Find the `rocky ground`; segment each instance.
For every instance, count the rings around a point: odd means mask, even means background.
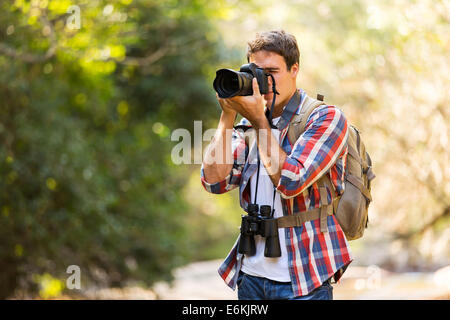
[[[334,300],[348,299],[443,299],[450,300],[450,266],[438,270],[432,273],[393,273],[374,266],[363,267],[359,266],[350,266],[344,275],[339,284],[334,285]],[[222,260],[209,261],[192,263],[175,271],[175,280],[171,286],[166,283],[159,283],[151,290],[133,287],[118,289],[89,290],[85,292],[85,298],[92,299],[154,299],[175,300],[179,299],[198,300],[233,300],[237,298],[236,293],[227,287],[218,275],[217,269]]]

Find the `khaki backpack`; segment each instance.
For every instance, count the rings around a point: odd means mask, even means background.
[[[317,182],[321,198],[321,208],[308,211],[292,216],[281,217],[279,223],[278,227],[286,227],[296,225],[300,225],[306,221],[320,218],[321,231],[326,232],[326,222],[327,216],[334,213],[348,240],[354,240],[363,236],[364,231],[368,224],[368,211],[369,205],[372,200],[371,193],[371,182],[375,177],[373,172],[371,159],[365,148],[358,129],[349,123],[348,128],[348,149],[347,162],[345,172],[345,192],[341,195],[337,197],[334,185],[331,181],[328,170]],[[305,130],[306,122],[313,110],[317,107],[324,104],[322,95],[317,95],[317,99],[310,98],[308,96],[304,99],[300,114],[294,116],[289,125],[287,136],[291,142],[295,142]],[[326,185],[331,192],[332,196],[331,204],[327,202]]]

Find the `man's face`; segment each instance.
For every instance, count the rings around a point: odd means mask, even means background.
[[[279,106],[285,106],[293,94],[296,88],[296,78],[298,71],[298,64],[296,63],[292,66],[290,70],[287,70],[287,66],[283,57],[276,53],[262,50],[250,55],[249,61],[264,69],[268,73],[272,74],[275,80],[276,85],[276,89],[279,94],[276,98],[276,102],[275,109],[279,108]],[[269,93],[264,95],[263,96],[267,103],[266,106],[270,108],[273,99],[272,86],[272,80],[269,76]]]

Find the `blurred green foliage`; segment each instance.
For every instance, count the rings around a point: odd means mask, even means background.
[[[210,22],[217,8],[203,0],[193,1],[77,1],[81,19],[80,29],[71,29],[68,25],[70,1],[40,1],[6,1],[0,4],[0,190],[0,297],[7,297],[17,291],[36,292],[39,288],[34,276],[49,273],[61,279],[66,279],[65,269],[72,263],[81,267],[83,284],[92,282],[100,285],[119,286],[131,279],[147,285],[161,279],[169,279],[173,268],[193,259],[195,244],[189,237],[186,222],[191,211],[179,191],[185,183],[186,169],[172,164],[170,131],[181,126],[192,130],[192,120],[217,114],[217,108],[207,75],[220,59],[221,42]]]

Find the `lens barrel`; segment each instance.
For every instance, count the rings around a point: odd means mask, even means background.
[[[245,72],[239,72],[229,69],[221,69],[216,72],[216,77],[213,83],[213,86],[220,98],[228,98],[239,95],[243,96],[247,95],[251,95],[253,93],[252,84],[253,75]]]
[[[263,235],[266,239],[265,244],[265,248],[264,253],[265,257],[281,257],[281,249],[279,241],[278,228],[276,219],[263,219]]]
[[[239,253],[244,254],[251,256],[255,255],[256,253],[256,247],[254,237],[254,232],[252,232],[252,222],[253,224],[256,217],[255,217],[248,215],[244,215],[246,216],[242,216],[241,229],[240,233],[241,233],[238,250]]]
[[[252,95],[253,93],[252,79],[256,77],[258,82],[260,93],[264,94],[268,92],[268,78],[265,72],[254,63],[241,65],[240,71],[235,71],[231,69],[221,69],[216,71],[216,76],[213,83],[213,87],[218,94],[220,98],[230,98],[236,96],[243,96]]]

